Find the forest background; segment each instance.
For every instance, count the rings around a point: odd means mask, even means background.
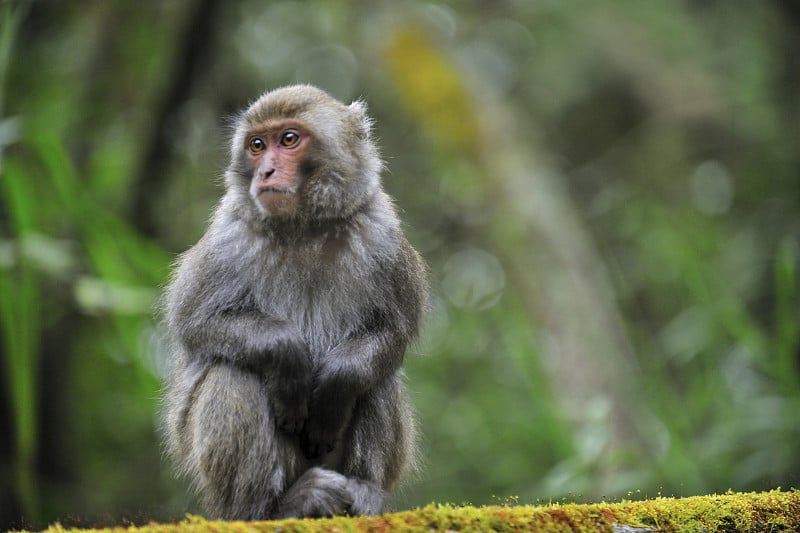
[[[578,501],[800,486],[800,289],[800,5],[792,0],[447,1],[257,1],[75,2],[0,0],[0,529],[51,523],[94,525],[178,519],[198,509],[185,484],[174,479],[160,447],[158,400],[167,354],[154,306],[176,255],[197,240],[220,193],[230,117],[267,89],[295,82],[314,83],[346,102],[363,97],[370,109],[387,167],[385,186],[398,202],[410,239],[430,262],[433,294],[422,338],[407,357],[407,378],[422,429],[422,469],[394,498],[395,509],[437,502],[484,504],[509,498],[528,503],[565,499]]]

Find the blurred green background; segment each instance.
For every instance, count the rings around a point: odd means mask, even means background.
[[[433,295],[424,333],[407,360],[409,383],[422,428],[422,469],[394,498],[395,509],[436,502],[484,504],[516,497],[521,504],[565,498],[578,501],[800,486],[800,346],[798,281],[800,222],[800,5],[793,0],[747,1],[575,0],[421,1],[93,1],[76,2],[0,0],[0,519],[0,528],[43,525],[55,520],[84,526],[175,519],[198,509],[185,484],[173,480],[159,445],[159,388],[167,354],[153,306],[175,256],[199,238],[220,191],[230,116],[267,89],[295,82],[313,82],[343,100],[366,99],[388,167],[384,185],[397,200],[410,238],[431,264]]]

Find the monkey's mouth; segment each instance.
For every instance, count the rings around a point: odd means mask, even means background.
[[[292,187],[286,188],[270,186],[258,187],[256,191],[255,198],[256,204],[266,213],[271,215],[286,214],[293,211],[296,201],[296,188]]]
[[[289,194],[294,194],[295,192],[294,188],[283,189],[274,187],[266,187],[262,188],[259,188],[258,193],[258,197],[266,193]]]

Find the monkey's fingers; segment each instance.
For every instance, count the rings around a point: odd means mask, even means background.
[[[297,418],[289,417],[282,417],[277,420],[277,425],[278,429],[284,432],[289,434],[298,435],[302,432],[304,424],[302,420]]]
[[[337,432],[324,430],[318,422],[310,418],[306,423],[301,441],[301,445],[307,458],[312,459],[318,459],[333,451],[338,443],[339,439]]]
[[[312,460],[319,459],[331,452],[335,449],[336,444],[335,442],[317,443],[313,443],[306,440],[303,445],[304,454],[305,454],[307,458]]]
[[[290,434],[300,435],[303,430],[308,414],[308,407],[306,402],[296,402],[292,404],[282,404],[282,402],[276,402],[275,413],[276,425],[280,430]]]

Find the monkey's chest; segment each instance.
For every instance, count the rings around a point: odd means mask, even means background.
[[[365,310],[374,307],[375,292],[367,272],[361,269],[350,269],[339,266],[341,268],[314,268],[289,270],[277,268],[257,284],[256,297],[260,307],[268,313],[291,322],[301,331],[314,352],[325,351],[336,345],[348,334],[361,323]]]

